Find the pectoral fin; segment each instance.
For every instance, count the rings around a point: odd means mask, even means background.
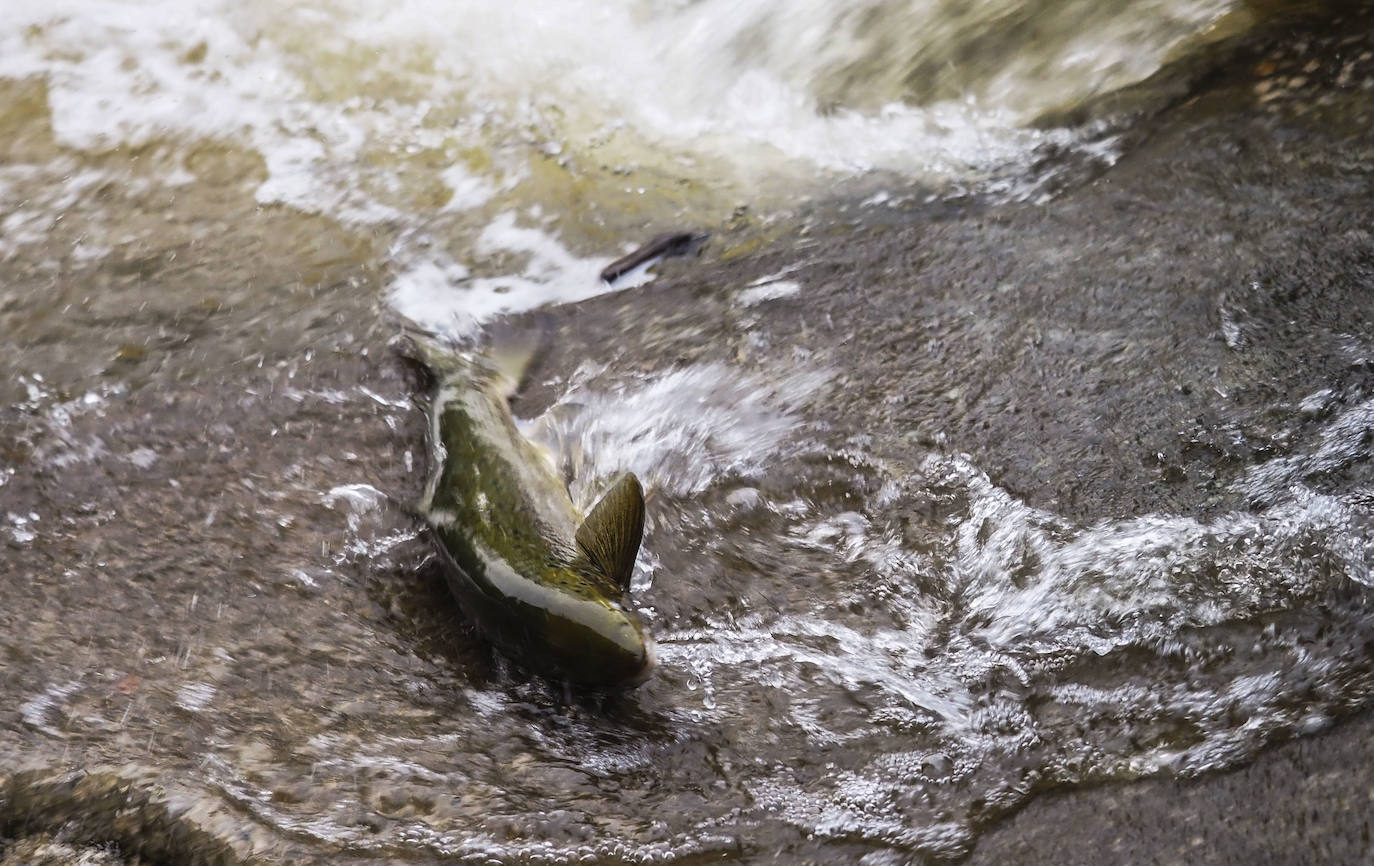
[[[633,473],[625,473],[602,497],[575,533],[575,541],[588,560],[624,591],[628,592],[635,559],[642,540],[644,516],[644,495],[639,481]]]

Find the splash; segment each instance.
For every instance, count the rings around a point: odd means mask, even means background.
[[[804,371],[769,379],[736,371],[722,364],[705,364],[674,371],[637,385],[625,385],[614,391],[597,390],[584,383],[576,385],[527,430],[554,454],[565,474],[572,479],[570,491],[576,504],[584,510],[594,503],[600,483],[620,471],[634,471],[648,487],[683,497],[701,492],[720,478],[755,474],[802,425],[799,410],[823,388],[830,377],[823,371]]]

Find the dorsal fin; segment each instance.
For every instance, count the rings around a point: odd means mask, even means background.
[[[644,499],[642,487],[634,473],[624,473],[601,498],[575,533],[575,540],[581,551],[593,565],[624,591],[628,592],[635,559],[642,540],[644,517]]]

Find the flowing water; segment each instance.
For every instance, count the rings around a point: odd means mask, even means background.
[[[1111,161],[1113,141],[1101,130],[1032,129],[1035,118],[1132,83],[1157,70],[1166,58],[1233,28],[1250,14],[1225,2],[1023,3],[572,3],[346,2],[340,3],[72,2],[21,2],[0,36],[0,78],[42,81],[55,146],[87,154],[134,147],[167,157],[168,165],[148,180],[169,187],[249,173],[257,201],[373,227],[385,235],[397,306],[409,314],[463,283],[459,315],[478,317],[596,291],[588,254],[609,255],[647,223],[715,225],[739,206],[785,213],[859,175],[883,174],[948,193],[996,187],[1014,195],[1033,195],[1037,179],[1027,168],[1045,148],[1085,151],[1092,159]],[[58,170],[63,180],[6,225],[7,247],[34,241],[42,221],[86,199],[102,180],[99,170]],[[121,242],[117,225],[83,239],[81,254],[94,257]],[[10,168],[20,179],[49,161],[39,154],[38,164]]]
[[[1222,417],[1188,442],[1212,474],[1158,452],[1156,488],[1181,482],[1196,494],[1067,505],[1022,491],[957,435],[888,429],[885,414],[919,391],[963,407],[980,372],[864,398],[869,382],[914,367],[875,338],[869,370],[826,343],[843,306],[808,307],[825,276],[807,244],[955,203],[992,210],[1044,203],[1126,155],[1133,118],[1097,105],[1258,25],[1259,10],[1223,0],[841,3],[753,0],[215,2],[211,0],[18,0],[0,22],[0,326],[11,355],[0,367],[0,538],[7,709],[0,712],[1,831],[66,833],[79,842],[117,841],[164,860],[402,861],[671,862],[730,856],[899,863],[961,856],[988,822],[1052,786],[1233,767],[1273,740],[1320,730],[1373,695],[1368,459],[1374,404],[1362,379],[1319,374],[1262,408],[1258,433],[1224,391],[1254,385],[1266,360],[1237,362],[1186,395]],[[626,696],[574,695],[508,667],[465,626],[411,511],[427,471],[417,384],[386,347],[401,318],[464,339],[500,315],[562,310],[561,352],[536,370],[535,394],[517,407],[528,435],[550,448],[584,508],[619,470],[637,471],[651,494],[634,591],[660,647],[656,678]],[[710,262],[756,261],[753,271],[711,294],[657,296],[643,268],[611,288],[596,277],[604,265],[661,230],[713,230]],[[1285,330],[1254,312],[1273,300],[1259,282],[1218,302],[1219,350],[1237,353]],[[1353,312],[1312,332],[1351,369],[1367,370],[1366,335]],[[1066,501],[1079,481],[1066,452],[1046,452]],[[623,309],[644,310],[650,325],[599,334]],[[1072,324],[1047,324],[1024,342],[1067,340]],[[973,354],[991,382],[1004,354]],[[109,792],[139,820],[119,825]],[[978,317],[949,300],[950,322]],[[1110,432],[1110,394],[1094,413]],[[1100,346],[1105,365],[1131,348]],[[754,259],[779,243],[787,260]],[[1037,268],[1069,255],[1046,248]]]

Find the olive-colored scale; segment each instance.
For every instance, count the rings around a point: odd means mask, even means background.
[[[420,352],[439,380],[431,408],[432,474],[423,508],[449,562],[449,584],[469,617],[503,653],[535,671],[589,686],[630,686],[644,681],[654,666],[653,642],[629,604],[629,582],[643,530],[644,499],[640,483],[632,473],[622,474],[583,522],[547,457],[520,435],[508,408],[508,397],[519,377],[503,374],[486,359],[444,354],[424,346]]]

